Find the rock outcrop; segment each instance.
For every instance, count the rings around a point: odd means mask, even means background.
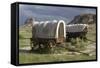
[[[96,23],[96,15],[94,14],[80,14],[82,15],[78,15],[74,17],[74,19],[68,24],[91,24]]]

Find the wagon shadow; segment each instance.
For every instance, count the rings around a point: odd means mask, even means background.
[[[43,52],[38,51],[26,50],[21,50],[20,48],[19,53],[22,53],[33,54],[31,53],[36,54],[51,54],[53,53]]]
[[[32,53],[32,51],[31,50],[27,50],[19,49],[19,53]]]
[[[42,52],[40,48],[40,50],[33,50],[26,48],[27,49],[23,48],[20,48],[19,51],[19,53],[29,53],[33,54],[31,53],[38,54],[47,54],[49,53]]]

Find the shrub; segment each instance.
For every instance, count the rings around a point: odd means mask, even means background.
[[[77,39],[72,38],[70,42],[71,42],[72,45],[75,45],[77,43],[76,40]]]
[[[83,39],[77,38],[72,38],[70,42],[66,44],[66,48],[69,50],[74,51],[79,51],[85,49],[85,47],[87,44]]]

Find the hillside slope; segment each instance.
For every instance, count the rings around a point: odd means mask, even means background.
[[[80,14],[82,15],[78,15],[74,17],[74,19],[68,24],[91,24],[96,23],[96,15],[94,14]]]

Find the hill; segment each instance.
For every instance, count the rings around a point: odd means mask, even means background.
[[[80,14],[82,15],[78,15],[74,17],[74,19],[68,24],[91,24],[96,23],[96,15],[94,14]]]

